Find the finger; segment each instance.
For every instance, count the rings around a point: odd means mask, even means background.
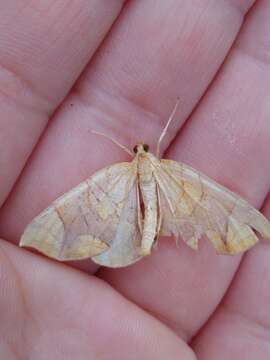
[[[100,130],[111,135],[128,146],[142,136],[150,145],[155,143],[168,116],[175,103],[176,96],[180,96],[183,101],[174,130],[181,125],[212,79],[233,41],[241,24],[244,13],[253,2],[243,0],[240,12],[239,7],[240,1],[226,2],[206,1],[201,4],[195,1],[151,1],[142,1],[129,3],[95,60],[70,97],[55,117],[36,153],[12,196],[1,213],[1,234],[7,239],[16,241],[27,223],[40,211],[59,195],[78,183],[99,168],[124,158],[121,152],[107,141],[96,136],[90,137],[89,129]],[[158,34],[153,43],[151,34]],[[36,201],[29,203],[29,196]],[[139,51],[135,44],[140,44]]]
[[[270,179],[269,147],[270,129],[269,117],[270,113],[269,102],[270,90],[269,71],[266,65],[256,59],[267,43],[269,7],[263,6],[263,11],[258,14],[256,7],[249,16],[237,42],[218,77],[170,150],[166,157],[182,160],[207,174],[241,195],[255,206],[260,207],[269,189]],[[200,251],[195,254],[183,244],[178,251],[172,240],[165,242],[160,241],[158,251],[146,260],[133,267],[117,271],[102,270],[100,276],[107,281],[127,297],[159,317],[184,338],[188,339],[192,338],[209,317],[221,300],[234,275],[240,260],[239,256],[233,257],[217,256],[207,243],[201,243]],[[254,45],[252,56],[247,55],[245,50],[249,43]]]
[[[270,275],[269,266],[270,256],[269,243],[265,242],[256,247],[245,256],[238,273],[224,300],[207,325],[194,341],[194,346],[200,358],[210,360],[216,358],[217,354],[219,359],[237,358],[254,359],[268,359],[270,355],[268,338],[270,325],[269,308],[269,300],[270,296],[269,287]],[[253,96],[256,100],[260,115],[259,119],[251,112],[254,117],[254,132],[257,138],[257,142],[253,149],[254,155],[250,159],[258,169],[257,174],[253,172],[248,175],[250,183],[253,173],[258,182],[265,190],[270,188],[269,169],[269,160],[267,156],[270,150],[269,144],[270,134],[269,114],[270,82],[270,67],[269,59],[270,41],[268,35],[270,28],[269,20],[270,8],[269,1],[261,1],[255,8],[248,27],[238,48],[238,58],[242,59],[242,67],[247,74],[246,79],[246,88],[251,84]],[[265,213],[270,220],[270,200],[269,195],[265,207]],[[257,128],[258,123],[265,116],[266,126]],[[246,104],[249,104],[250,97],[246,99]],[[264,178],[264,170],[268,176]],[[245,185],[246,191],[248,190],[248,184]],[[252,110],[249,105],[247,111]],[[261,152],[260,158],[256,155]]]
[[[270,290],[269,292],[270,272],[269,268],[270,256],[270,248],[268,243],[260,244],[245,256],[244,260],[241,264],[239,272],[224,300],[205,327],[194,340],[193,345],[200,359],[205,359],[209,360],[216,359],[217,355],[220,360],[231,358],[236,359],[242,358],[249,360],[256,358],[262,360],[266,360],[270,358],[269,339],[269,331],[270,325],[269,306]],[[270,207],[268,202],[268,218],[270,218]]]
[[[1,340],[0,356],[4,359],[11,359],[17,357],[18,350],[22,358],[32,358],[37,360],[54,359],[117,359],[175,359],[196,360],[195,356],[188,346],[177,337],[161,323],[127,300],[102,281],[88,276],[64,266],[33,255],[1,241],[0,258],[0,278],[6,280],[0,282],[0,310],[2,326],[0,330]]]
[[[80,0],[75,2],[55,1],[30,1],[14,0],[1,7],[0,14],[0,155],[0,206],[6,198],[22,169],[34,146],[45,127],[51,114],[64,97],[100,43],[119,12],[124,1],[112,1],[109,6],[105,1],[90,0]]]

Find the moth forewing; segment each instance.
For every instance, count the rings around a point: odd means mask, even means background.
[[[50,257],[60,260],[77,260],[92,257],[94,261],[105,266],[116,267],[126,266],[140,259],[140,232],[138,227],[137,214],[136,181],[137,168],[135,162],[121,163],[110,166],[99,171],[78,186],[54,201],[52,205],[38,216],[29,224],[21,238],[20,245],[32,247]],[[107,255],[102,256],[103,252]]]
[[[256,230],[263,236],[270,239],[270,224],[264,216],[236,194],[228,190],[194,169],[184,164],[169,160],[161,160],[161,168],[158,168],[155,174],[161,193],[161,206],[163,210],[162,233],[169,233],[177,236],[181,236],[186,243],[194,249],[198,249],[198,241],[204,233],[209,238],[218,253],[225,254],[235,254],[245,251],[254,245],[258,240],[252,228]]]

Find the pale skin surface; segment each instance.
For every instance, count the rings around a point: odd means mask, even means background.
[[[270,2],[245,0],[207,1],[131,1],[126,5],[120,1],[79,0],[75,2],[53,1],[1,1],[0,22],[0,112],[0,199],[2,206],[0,213],[0,326],[0,359],[112,359],[159,359],[270,359],[270,317],[270,248],[268,242],[261,242],[241,258],[218,256],[207,242],[202,243],[197,254],[183,244],[177,250],[173,241],[164,239],[150,257],[131,267],[118,270],[98,269],[88,261],[78,265],[83,272],[16,247],[25,225],[55,198],[106,165],[127,159],[126,154],[108,141],[90,133],[91,129],[108,133],[130,148],[141,138],[153,149],[178,96],[183,100],[176,119],[163,144],[162,152],[166,151],[166,158],[184,161],[238,193],[270,218],[270,203],[267,197],[270,186],[270,106],[269,32]]]

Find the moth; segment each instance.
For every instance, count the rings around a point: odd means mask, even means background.
[[[184,242],[193,249],[197,250],[199,240],[204,234],[211,242],[218,254],[237,254],[251,248],[258,240],[254,230],[260,233],[262,237],[270,239],[270,224],[264,216],[240,197],[191,167],[176,161],[159,158],[161,143],[174,116],[177,108],[177,103],[158,141],[156,156],[149,152],[149,147],[143,143],[138,143],[134,149],[134,154],[124,146],[112,139],[111,140],[133,156],[133,160],[112,165],[100,170],[79,185],[56,200],[28,225],[21,238],[20,245],[34,248],[49,257],[62,261],[90,258],[100,265],[110,267],[121,267],[129,265],[150,254],[155,243],[160,236],[168,236],[181,237]]]

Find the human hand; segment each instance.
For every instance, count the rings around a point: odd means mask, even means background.
[[[269,100],[270,2],[265,0],[255,2],[246,0],[218,1],[129,1],[107,1],[79,0],[75,2],[15,0],[1,5],[0,18],[0,201],[2,205],[0,214],[0,250],[0,359],[10,360],[19,357],[29,359],[181,359],[269,359],[269,312],[270,250],[267,242],[262,242],[242,257],[218,256],[204,238],[200,244],[200,250],[196,253],[183,244],[177,249],[172,239],[161,239],[152,255],[132,266],[122,269],[98,269],[88,260],[72,266],[59,263],[17,247],[20,236],[27,223],[53,200],[104,166],[127,159],[125,154],[107,140],[89,133],[91,129],[104,132],[131,148],[138,139],[143,139],[153,149],[177,98],[181,99],[180,108],[163,144],[166,156],[189,164],[237,192],[259,209],[264,203],[264,213],[270,215],[270,202],[267,198],[270,181],[270,115]]]

